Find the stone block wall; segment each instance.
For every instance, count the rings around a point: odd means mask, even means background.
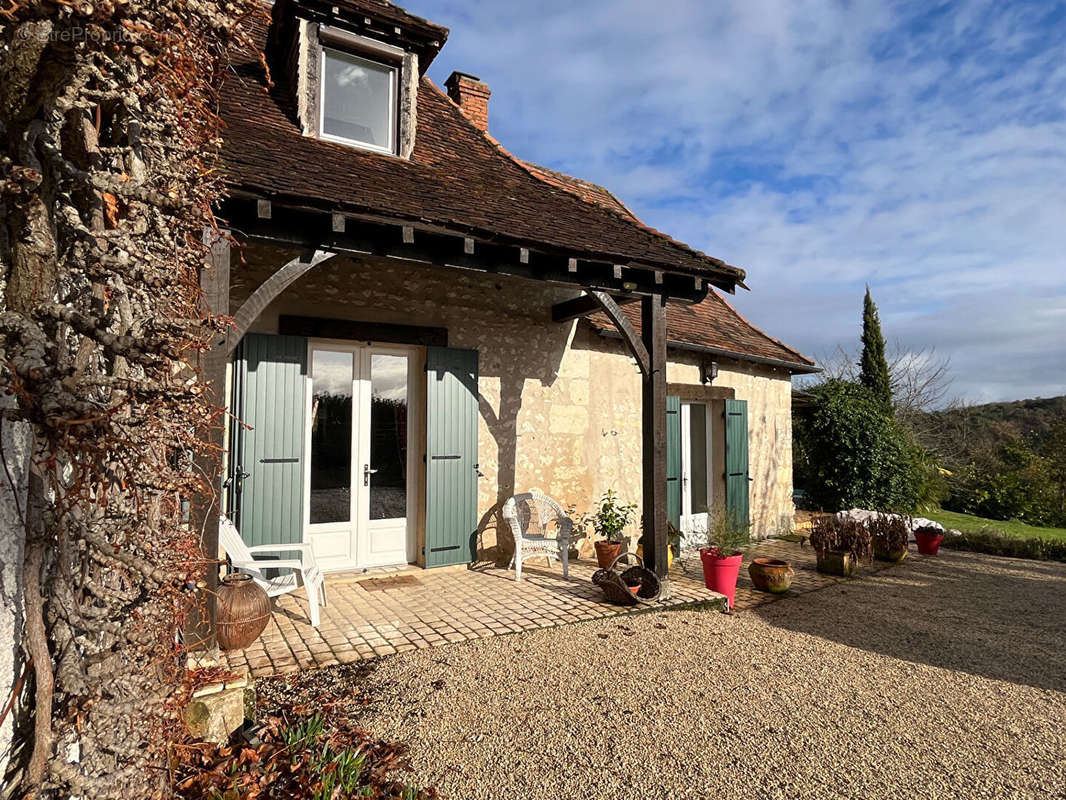
[[[252,329],[263,333],[277,332],[279,315],[288,314],[448,328],[450,346],[480,351],[479,512],[482,547],[491,554],[497,542],[498,508],[513,493],[537,487],[582,514],[610,487],[639,507],[641,491],[640,371],[620,341],[603,338],[581,323],[559,324],[550,321],[551,304],[575,296],[576,292],[532,281],[376,259],[335,258],[311,270],[265,310]],[[785,371],[719,359],[720,371],[714,385],[734,388],[736,397],[749,402],[749,445],[751,454],[753,534],[760,537],[789,529],[792,515],[790,379]],[[244,265],[233,267],[231,303],[233,310],[274,269],[297,254],[272,248],[249,248]],[[699,384],[699,356],[671,350],[668,382]],[[509,535],[500,542],[509,551]]]

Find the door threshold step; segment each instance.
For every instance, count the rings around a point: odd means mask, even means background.
[[[424,570],[416,564],[399,565],[330,572],[326,573],[326,580],[331,584],[343,584],[354,583],[377,578],[395,576],[411,573],[420,573]]]

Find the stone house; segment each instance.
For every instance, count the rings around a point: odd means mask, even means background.
[[[815,369],[812,361],[746,322],[721,296],[743,284],[744,272],[647,227],[606,189],[520,160],[489,135],[489,87],[469,74],[453,73],[443,92],[424,75],[449,32],[384,0],[274,0],[257,30],[271,79],[256,54],[238,53],[221,100],[230,195],[220,213],[228,234],[213,237],[212,263],[204,274],[204,288],[216,312],[233,314],[234,329],[209,357],[206,373],[237,419],[225,434],[224,506],[250,544],[309,540],[324,568],[339,570],[412,563],[427,567],[466,563],[510,550],[498,514],[507,497],[535,486],[582,513],[608,488],[641,508],[632,536],[643,535],[650,564],[663,571],[668,521],[697,538],[717,508],[750,522],[755,537],[787,531],[792,521],[790,375]]]

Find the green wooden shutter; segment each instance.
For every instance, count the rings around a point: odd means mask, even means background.
[[[234,480],[237,484],[235,519],[243,538],[249,545],[300,542],[303,538],[304,462],[305,409],[308,341],[304,337],[249,334],[244,337],[238,350],[234,373],[235,411],[246,426],[236,426],[232,448]]]
[[[726,471],[726,511],[731,520],[746,527],[750,525],[749,490],[749,462],[748,439],[747,401],[728,399],[725,402],[725,449]]]
[[[429,347],[427,353],[426,539],[424,561],[427,568],[454,564],[469,563],[474,559],[476,547],[478,450],[478,354],[476,350]]]
[[[666,401],[667,418],[666,422],[667,504],[667,515],[669,523],[680,531],[680,522],[682,498],[681,463],[681,405],[679,396],[667,396]]]

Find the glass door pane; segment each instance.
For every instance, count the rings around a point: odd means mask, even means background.
[[[688,468],[690,503],[689,514],[706,513],[709,506],[708,498],[707,429],[707,413],[705,404],[692,404],[688,406],[690,414],[689,427],[689,439]]]
[[[408,356],[375,353],[371,357],[371,403],[370,466],[373,471],[369,477],[370,487],[369,514],[370,520],[399,519],[407,517],[408,366]]]
[[[312,355],[312,393],[310,475],[310,524],[346,522],[351,520],[351,482],[353,391],[353,353],[315,349]]]

